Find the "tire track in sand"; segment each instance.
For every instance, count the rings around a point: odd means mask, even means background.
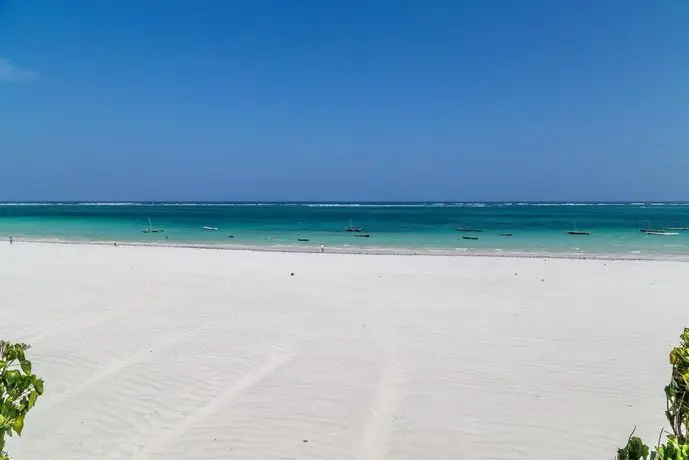
[[[111,376],[116,374],[131,366],[150,359],[152,355],[170,348],[191,339],[198,329],[190,329],[179,334],[155,343],[148,347],[123,359],[110,362],[85,380],[67,390],[52,397],[47,398],[46,401],[41,403],[41,408],[47,408],[60,403],[80,393],[85,391]]]
[[[172,441],[177,440],[191,427],[213,415],[221,408],[229,404],[247,390],[260,382],[289,361],[295,356],[291,353],[273,354],[264,365],[243,375],[229,387],[217,395],[207,404],[195,410],[181,421],[147,443],[134,459],[141,460],[147,459],[151,453],[155,453],[161,447],[169,446]]]
[[[398,389],[403,375],[402,369],[399,361],[395,338],[390,336],[386,340],[383,360],[381,367],[375,399],[371,408],[371,412],[362,434],[361,445],[364,460],[386,460],[390,444],[391,426],[394,420],[394,414],[399,398],[399,393]]]

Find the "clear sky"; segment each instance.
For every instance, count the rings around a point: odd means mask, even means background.
[[[197,0],[0,0],[0,200],[661,200],[689,200],[689,0],[344,0]]]

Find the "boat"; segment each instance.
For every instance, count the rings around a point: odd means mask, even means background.
[[[234,238],[234,235],[230,234],[229,235],[228,233],[227,238],[232,239]]]
[[[217,231],[218,229],[217,227],[203,226],[203,230],[208,231]]]
[[[346,232],[352,232],[356,233],[363,232],[363,229],[358,227],[354,227],[352,224],[351,218],[349,221],[349,226],[346,226],[345,229]]]
[[[476,240],[480,239],[478,237],[468,236],[462,236],[463,239],[468,240]]]
[[[646,228],[640,229],[640,232],[643,233],[655,232],[656,233],[661,233],[665,231],[664,229],[656,228],[655,229],[650,227],[649,221],[646,221]]]
[[[675,236],[679,234],[678,232],[659,231],[653,230],[648,230],[645,232],[647,235],[666,236]]]
[[[500,234],[501,236],[510,237],[514,235],[511,233],[502,233]]]
[[[364,238],[369,238],[370,236],[370,234],[362,233],[358,233],[353,236],[357,237]]]
[[[306,242],[311,241],[307,238],[297,238],[297,241],[302,242]]]
[[[467,228],[456,228],[456,231],[463,232],[481,232],[484,230],[479,229]]]
[[[155,228],[152,225],[150,217],[148,220],[149,224],[149,226],[143,230],[143,233],[160,233],[164,232],[164,230]]]
[[[576,223],[576,221],[573,222],[574,229],[567,232],[569,235],[573,235],[584,236],[590,235],[590,232],[577,230]]]

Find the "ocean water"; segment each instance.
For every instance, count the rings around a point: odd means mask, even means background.
[[[689,227],[689,203],[516,203],[509,203],[261,203],[0,203],[0,237],[21,240],[76,241],[267,248],[293,250],[319,250],[320,244],[337,251],[392,252],[397,251],[459,253],[534,253],[648,255],[689,255],[689,231],[678,230],[676,236],[655,236],[639,232],[641,228]],[[361,227],[371,237],[363,238],[344,230],[351,222],[354,227]],[[163,233],[144,233],[150,218],[155,228],[165,229]],[[588,236],[574,236],[566,233],[574,228],[589,232]],[[457,227],[483,230],[470,233],[458,232]],[[204,231],[203,226],[218,227],[217,231]],[[512,233],[511,238],[500,234],[506,232]],[[467,241],[463,236],[478,237]]]

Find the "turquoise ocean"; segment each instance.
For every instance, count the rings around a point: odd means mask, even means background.
[[[0,237],[7,239],[12,236],[18,241],[27,240],[188,245],[285,250],[319,250],[322,243],[329,250],[358,252],[481,253],[532,253],[643,256],[668,255],[689,255],[689,230],[667,230],[678,235],[661,236],[642,233],[640,229],[689,228],[689,203],[503,203],[0,203]],[[358,237],[344,229],[350,225],[361,228],[370,237]],[[144,233],[150,220],[154,228],[165,231]],[[566,232],[575,228],[590,235],[570,235]],[[457,228],[482,230],[478,232],[460,232]]]

